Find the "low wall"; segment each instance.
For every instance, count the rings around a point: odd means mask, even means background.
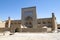
[[[4,32],[5,30],[5,28],[0,28],[0,32]]]
[[[38,28],[34,29],[35,28],[22,28],[22,30],[21,28],[22,32],[47,32],[47,29],[43,28],[44,29],[40,28],[42,29]]]

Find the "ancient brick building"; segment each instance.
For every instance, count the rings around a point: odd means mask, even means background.
[[[55,13],[52,13],[52,17],[48,18],[43,18],[37,19],[37,17],[36,13],[37,15],[36,11],[36,7],[29,7],[25,8],[22,8],[21,11],[21,20],[11,20],[9,16],[8,18],[9,19],[5,21],[5,31],[16,32],[48,32],[57,31],[58,28],[60,28],[60,24],[57,24],[55,15],[53,14]]]

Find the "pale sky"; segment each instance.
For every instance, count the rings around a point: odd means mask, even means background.
[[[52,16],[52,14],[50,13],[54,12],[57,19],[57,22],[60,23],[60,0],[0,0],[0,20],[6,20],[10,15],[11,19],[17,19],[15,20],[21,19],[21,8],[28,7],[36,6],[37,18],[47,18]]]

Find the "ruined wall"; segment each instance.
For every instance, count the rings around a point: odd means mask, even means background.
[[[37,29],[31,28],[22,28],[22,30],[21,28],[22,32],[47,32],[47,29],[35,28]]]

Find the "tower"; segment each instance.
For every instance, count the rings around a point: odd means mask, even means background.
[[[52,30],[56,32],[57,32],[57,27],[56,18],[53,12],[52,14]]]
[[[36,11],[36,7],[34,5],[34,7],[22,8],[22,24],[24,28],[37,28],[37,22]]]
[[[9,16],[8,18],[8,28],[10,28],[11,22],[11,20]]]

